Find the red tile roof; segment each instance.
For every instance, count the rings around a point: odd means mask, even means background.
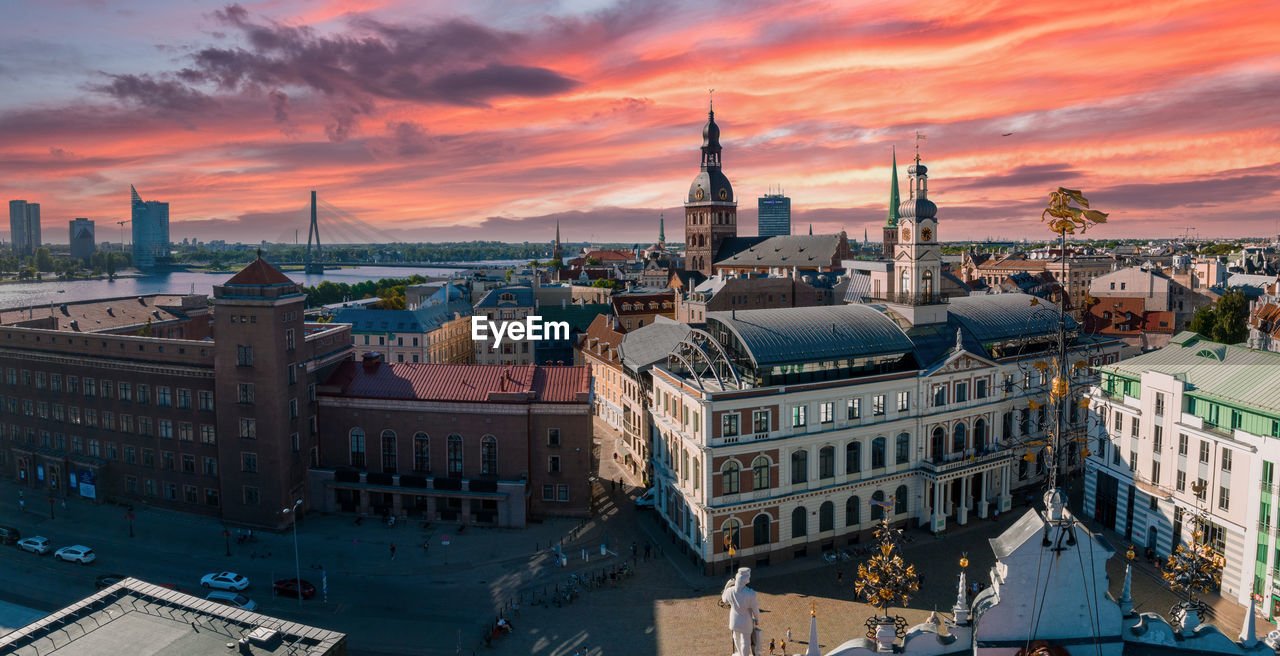
[[[346,361],[329,377],[328,384],[342,387],[337,396],[410,400],[449,401],[463,402],[524,401],[511,395],[519,395],[532,401],[558,403],[585,402],[591,387],[589,366],[494,365],[461,365],[410,363],[381,363],[370,373],[361,362]]]
[[[290,284],[294,282],[266,261],[259,257],[244,268],[224,284],[231,285],[261,285]]]

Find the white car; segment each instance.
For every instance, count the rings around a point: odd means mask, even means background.
[[[654,508],[656,505],[656,488],[651,488],[635,500],[635,504],[637,508]]]
[[[251,612],[257,610],[257,603],[241,594],[231,591],[212,591],[206,597],[206,599],[238,608]]]
[[[231,590],[240,591],[246,589],[249,585],[249,579],[233,572],[221,572],[204,575],[201,580],[201,586],[207,589]]]
[[[23,550],[41,555],[48,553],[52,548],[51,544],[49,539],[41,536],[34,536],[17,541],[17,546]]]
[[[61,548],[54,552],[54,558],[61,561],[69,561],[78,562],[83,565],[87,565],[96,560],[96,555],[90,547],[79,545],[74,545]]]

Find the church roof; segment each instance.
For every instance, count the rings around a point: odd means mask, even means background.
[[[847,243],[844,233],[831,234],[803,235],[784,235],[769,237],[753,244],[748,242],[745,248],[731,253],[726,253],[727,244],[721,247],[714,266],[775,267],[783,268],[796,267],[830,267],[834,258],[840,253],[842,245]]]
[[[263,285],[294,284],[292,280],[259,256],[226,282],[225,285]]]
[[[834,360],[912,352],[912,342],[892,320],[870,305],[842,305],[776,309],[750,310],[731,312],[719,311],[707,313],[708,324],[714,320],[736,336],[756,366],[767,366],[791,363]]]

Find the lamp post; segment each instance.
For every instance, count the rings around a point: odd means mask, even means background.
[[[134,525],[135,513],[131,512],[127,512],[125,515],[126,520],[128,521],[129,529],[129,537],[131,538],[135,537],[134,529]]]
[[[224,528],[222,532],[225,542],[226,547],[226,551],[225,555],[229,558],[231,555],[229,543],[229,539],[231,534],[228,529]]]
[[[292,513],[293,534],[295,550],[295,590],[299,606],[301,606],[303,594],[302,593],[300,573],[300,563],[296,528],[298,516],[297,512],[304,500],[298,499],[292,507],[283,509],[281,512],[287,515]]]

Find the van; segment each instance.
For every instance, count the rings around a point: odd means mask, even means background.
[[[0,526],[0,544],[6,544],[11,545],[17,543],[21,537],[20,532],[16,528],[5,526]]]
[[[257,607],[256,603],[242,594],[234,591],[212,591],[207,594],[205,599],[242,609],[248,611],[254,611]]]
[[[653,508],[656,504],[656,488],[651,488],[635,500],[635,504],[637,508]]]

